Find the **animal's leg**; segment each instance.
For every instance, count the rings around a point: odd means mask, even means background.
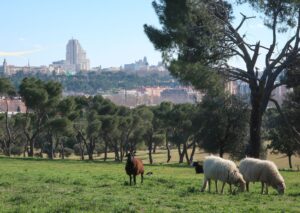
[[[249,191],[249,182],[246,182],[246,189],[248,193]]]
[[[222,183],[221,194],[223,194],[224,186],[225,186],[225,182]]]
[[[208,182],[209,192],[211,192],[211,179],[208,179]]]
[[[261,182],[261,194],[263,194],[264,188],[264,184],[265,183]]]
[[[203,185],[201,189],[201,192],[204,192],[206,188],[207,184],[207,179],[208,178],[204,177]]]
[[[215,180],[216,193],[218,193],[218,189],[217,180]]]
[[[141,173],[141,183],[143,183],[143,173]]]
[[[266,182],[265,187],[265,191],[267,195],[268,193],[268,184]]]
[[[230,193],[232,193],[232,185],[230,184],[229,183]]]
[[[133,175],[134,183],[135,186],[136,184],[136,175]]]
[[[129,175],[130,181],[130,186],[132,183],[132,177],[133,176]]]

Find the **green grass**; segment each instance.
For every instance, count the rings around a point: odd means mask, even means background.
[[[62,161],[58,160],[53,161],[29,159],[16,159],[0,158],[0,212],[125,212],[227,212],[300,212],[300,172],[281,172],[286,181],[287,189],[285,195],[279,197],[273,189],[269,189],[269,195],[260,195],[260,183],[250,185],[250,193],[240,193],[232,195],[227,192],[228,186],[224,195],[206,192],[202,194],[199,190],[202,184],[203,175],[196,175],[193,168],[174,164],[168,165],[146,165],[144,170],[153,172],[153,176],[145,176],[144,184],[140,185],[140,177],[137,178],[137,186],[128,186],[128,177],[125,173],[123,164],[110,162],[106,163],[69,160]]]

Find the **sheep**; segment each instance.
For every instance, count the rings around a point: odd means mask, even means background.
[[[190,164],[192,165],[191,166],[195,167],[195,170],[196,174],[200,174],[203,173],[203,165],[202,165],[198,162],[194,162]]]
[[[127,156],[127,160],[125,168],[127,175],[129,175],[130,181],[130,186],[132,181],[132,177],[133,175],[134,184],[136,184],[136,176],[140,174],[141,174],[141,183],[143,183],[144,166],[142,160],[139,159],[134,157],[134,153],[129,153],[125,156]]]
[[[270,185],[275,189],[276,189],[279,194],[284,194],[285,187],[285,183],[283,178],[280,174],[275,164],[271,161],[267,160],[262,160],[253,158],[249,158],[247,157],[240,161],[239,169],[242,174],[243,175],[246,182],[246,189],[249,193],[249,182],[261,182],[261,194],[263,194],[264,190],[264,184],[265,186],[265,191],[267,195],[268,193],[268,186]]]
[[[202,193],[204,191],[206,187],[208,181],[209,189],[209,193],[210,191],[210,181],[211,179],[215,180],[216,191],[218,194],[217,181],[219,180],[223,182],[222,188],[221,189],[221,193],[223,193],[223,188],[224,190],[225,183],[228,183],[230,187],[230,193],[232,193],[231,183],[237,186],[239,186],[240,190],[243,192],[245,188],[245,182],[242,175],[239,172],[237,167],[233,161],[223,159],[219,157],[213,156],[209,156],[207,157],[206,157],[203,165],[204,173],[204,181],[203,185],[201,189]]]

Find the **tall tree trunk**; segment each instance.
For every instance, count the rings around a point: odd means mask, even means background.
[[[186,143],[184,143],[183,148],[183,152],[186,158],[186,161],[189,166],[190,164],[190,160],[188,154],[188,149]]]
[[[289,166],[291,170],[292,168],[292,163],[291,159],[292,155],[288,155]]]
[[[119,162],[120,161],[120,157],[119,153],[118,144],[116,141],[114,146],[115,156],[115,161]]]
[[[179,159],[179,163],[183,163],[183,161],[185,154],[184,149],[182,152],[181,149],[180,144],[178,144],[177,147],[178,147]]]
[[[34,140],[32,137],[29,142],[29,143],[28,157],[33,157],[34,153]]]
[[[84,160],[84,147],[82,143],[82,141],[80,141],[79,145],[80,143],[80,148],[81,160]]]
[[[156,153],[157,145],[155,142],[153,148],[153,153],[155,154]]]
[[[190,163],[194,162],[193,161],[193,158],[195,153],[196,147],[196,142],[194,141],[193,143],[192,150],[190,158]]]
[[[64,159],[65,157],[64,147],[64,143],[62,139],[61,142],[61,159]]]
[[[252,94],[251,97],[251,103],[252,107],[250,121],[250,140],[248,149],[246,154],[250,156],[255,158],[259,158],[260,157],[261,139],[261,134],[262,116],[262,112],[260,104],[260,98],[258,97],[259,95]]]
[[[166,142],[167,156],[167,164],[171,159],[171,157],[169,145],[167,137],[166,138]]]
[[[149,154],[149,160],[150,164],[153,164],[152,153],[152,142],[149,142],[148,147],[148,152],[149,150],[148,156]]]
[[[105,139],[105,143],[104,154],[104,161],[108,160],[107,159],[108,145],[107,139]]]

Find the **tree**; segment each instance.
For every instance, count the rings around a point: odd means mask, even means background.
[[[178,105],[174,105],[173,109],[168,113],[168,125],[170,125],[171,131],[170,131],[168,136],[170,140],[173,144],[177,146],[179,157],[179,163],[183,163],[184,157],[186,157],[186,161],[189,165],[190,161],[188,154],[188,149],[193,146],[195,141],[191,140],[194,133],[192,126],[194,124],[192,123],[195,110],[195,106],[191,104],[176,104]]]
[[[167,161],[168,163],[171,159],[171,153],[169,145],[169,140],[172,130],[168,123],[168,115],[172,109],[173,108],[173,104],[169,102],[162,102],[161,104],[153,109],[154,117],[154,121],[155,125],[159,130],[160,128],[160,132],[165,135],[165,146],[167,150]]]
[[[45,126],[46,122],[59,102],[62,94],[62,88],[61,84],[54,81],[44,82],[35,78],[24,78],[19,88],[19,93],[26,104],[27,110],[24,122],[24,128],[23,130],[27,140],[29,147],[28,156],[32,157],[34,153],[34,149],[35,141],[38,136],[41,132]]]
[[[255,43],[250,43],[247,38],[247,34],[242,34],[241,30],[245,22],[253,17],[248,17],[243,14],[240,23],[234,26],[233,8],[229,1],[201,0],[161,0],[159,4],[154,0],[153,5],[163,29],[157,29],[152,26],[145,25],[144,28],[147,35],[156,48],[161,51],[171,73],[185,82],[190,83],[199,89],[212,89],[218,80],[217,76],[220,74],[230,80],[240,80],[248,84],[251,92],[250,97],[251,108],[250,123],[250,135],[248,155],[258,158],[260,153],[261,141],[261,132],[262,118],[274,89],[286,83],[283,81],[278,82],[278,77],[281,75],[295,62],[300,51],[299,45],[300,41],[300,7],[298,1],[283,0],[269,0],[265,1],[255,0],[238,0],[233,2],[240,4],[244,4],[248,3],[253,9],[259,13],[264,20],[265,27],[271,30],[272,34],[269,45],[265,45],[258,41]],[[234,56],[239,57],[243,63],[245,68],[232,67],[228,65],[228,59]],[[264,57],[265,66],[259,75],[256,69],[257,63],[259,57]],[[285,44],[279,44],[278,35],[280,33],[285,34],[288,39]],[[295,29],[293,35],[289,36],[290,29]]]
[[[271,142],[268,147],[268,148],[273,150],[273,152],[277,152],[285,154],[288,157],[289,167],[292,168],[292,161],[291,159],[293,155],[295,156],[300,154],[300,145],[299,140],[293,129],[288,126],[285,120],[286,118],[290,125],[298,129],[299,129],[300,125],[300,119],[299,115],[300,109],[299,105],[300,101],[300,93],[299,86],[294,88],[294,91],[289,94],[287,98],[283,103],[282,112],[280,112],[284,114],[284,117],[278,113],[275,113],[274,110],[269,110],[267,114],[267,126],[269,130],[268,138]]]
[[[234,96],[223,95],[223,96],[214,97],[206,96],[203,101],[200,105],[200,112],[198,117],[201,121],[202,125],[201,124],[200,130],[197,136],[200,141],[200,147],[204,149],[205,151],[214,153],[218,153],[220,157],[223,157],[224,153],[230,153],[233,155],[238,155],[234,152],[241,152],[240,155],[244,153],[245,147],[245,143],[242,142],[245,141],[247,134],[246,129],[248,126],[248,111],[247,104]]]
[[[6,78],[0,78],[0,96],[6,97],[5,98],[6,105],[5,118],[5,124],[6,136],[3,140],[4,148],[4,154],[10,156],[11,148],[11,144],[13,143],[12,139],[12,135],[11,128],[9,124],[8,110],[9,110],[8,102],[11,96],[13,96],[15,93],[15,89],[10,80]]]

